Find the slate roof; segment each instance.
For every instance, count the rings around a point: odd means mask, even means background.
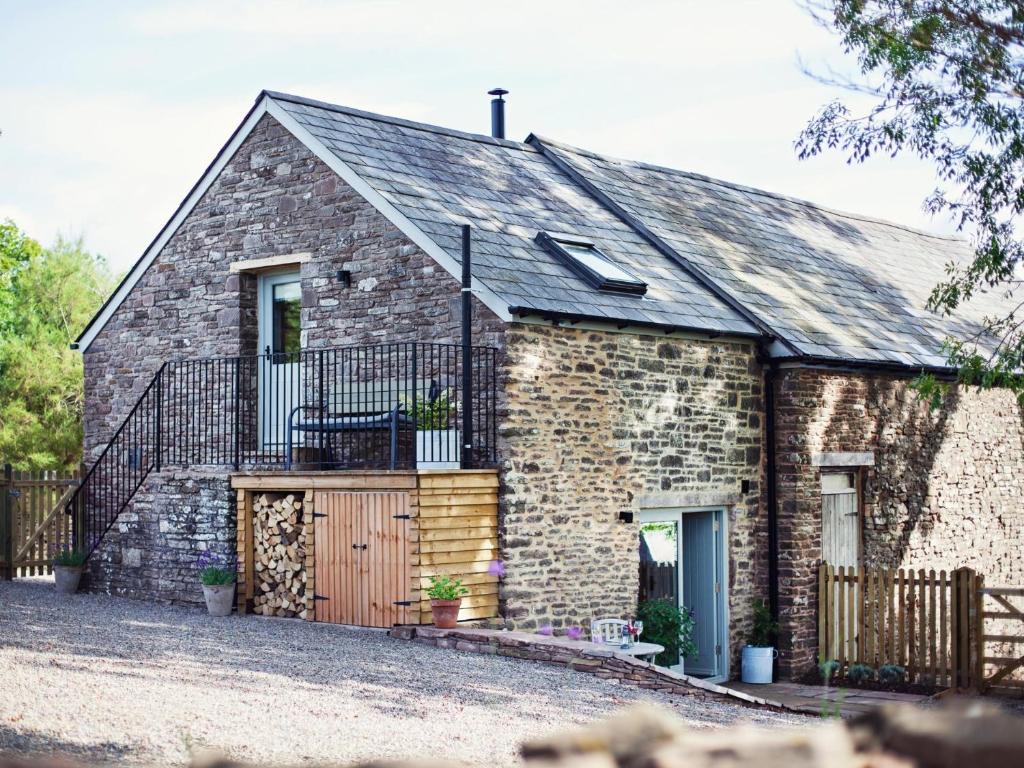
[[[419,124],[276,93],[269,93],[287,112],[450,255],[461,263],[460,225],[473,225],[473,277],[513,307],[712,332],[757,335],[757,328],[664,257],[620,217],[602,205],[530,145]],[[539,231],[576,235],[595,242],[612,259],[632,270],[651,285],[646,296],[640,297],[599,291],[578,277],[534,240]]]
[[[940,344],[949,335],[965,338],[976,332],[983,314],[1011,308],[1005,297],[988,294],[962,308],[956,319],[940,317],[924,309],[931,290],[944,276],[945,264],[970,257],[970,248],[962,240],[934,235],[865,217],[832,211],[812,204],[686,172],[603,156],[538,137],[533,143],[544,146],[554,158],[565,162],[585,180],[721,286],[779,334],[798,355],[838,360],[939,367],[946,365]]]
[[[769,330],[785,343],[774,348],[779,356],[818,358],[828,361],[943,367],[942,341],[949,335],[965,337],[977,331],[983,311],[1003,302],[992,295],[968,307],[953,320],[924,310],[930,290],[943,277],[945,264],[970,255],[964,242],[677,170],[604,156],[536,136],[524,144],[420,124],[271,92],[282,107],[458,261],[460,257],[458,225],[469,222],[474,228],[474,277],[513,307],[719,332],[750,334]],[[594,290],[533,241],[538,231],[570,233],[590,239],[612,258],[639,274],[651,287],[643,299]],[[645,229],[678,257],[674,260],[651,244],[639,231]]]
[[[966,338],[978,332],[983,315],[1010,311],[1010,297],[987,294],[958,310],[956,319],[936,316],[924,310],[930,290],[943,276],[946,263],[971,257],[964,242],[681,171],[609,157],[534,136],[523,142],[500,140],[266,91],[153,242],[79,337],[80,346],[86,349],[263,114],[277,115],[322,159],[353,183],[405,232],[455,275],[461,260],[460,226],[473,225],[474,280],[481,298],[503,317],[534,313],[724,334],[766,338],[775,357],[833,362],[943,368],[946,362],[940,346],[947,336]],[[540,231],[586,239],[649,284],[644,297],[596,290],[534,240]]]

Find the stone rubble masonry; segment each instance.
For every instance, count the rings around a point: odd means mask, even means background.
[[[1024,581],[1024,428],[1021,409],[1010,392],[959,389],[934,413],[908,388],[908,378],[884,374],[841,373],[811,369],[783,370],[776,384],[781,621],[780,668],[794,674],[816,662],[817,567],[821,557],[821,469],[811,465],[812,453],[874,451],[875,466],[862,468],[863,563],[872,566],[950,569],[969,566],[985,577],[986,585],[1021,586]]]
[[[89,464],[109,439],[165,360],[257,354],[256,277],[251,273],[229,273],[231,262],[301,253],[312,255],[301,267],[303,336],[305,348],[406,341],[453,342],[460,341],[460,282],[439,266],[270,116],[264,116],[85,353],[85,456]],[[501,347],[503,325],[485,306],[474,301],[474,343]],[[352,272],[352,287],[344,288],[335,276],[341,268]]]
[[[523,632],[472,628],[441,629],[424,626],[420,627],[400,626],[389,631],[389,636],[435,647],[473,653],[503,656],[566,666],[573,670],[589,673],[601,678],[658,692],[716,700],[782,712],[788,708],[781,703],[727,688],[696,678],[683,675],[620,652],[614,647],[603,648],[589,641],[576,641],[557,636],[545,636]]]
[[[257,354],[256,275],[228,272],[231,262],[309,252],[312,258],[301,266],[303,335],[305,348],[406,341],[456,342],[460,340],[460,281],[448,274],[268,115],[249,136],[85,353],[85,461],[91,465],[165,360]],[[185,584],[181,569],[196,558],[206,543],[189,535],[199,523],[188,514],[180,518],[165,512],[164,488],[193,511],[201,508],[198,497],[189,499],[184,485],[166,488],[164,476],[149,479],[116,526],[125,532],[113,534],[103,548],[104,575],[92,579],[92,588],[173,601],[191,601],[196,581]],[[503,324],[479,302],[474,301],[474,343],[501,347]],[[344,288],[335,276],[340,268],[352,271],[352,288]],[[160,509],[160,525],[186,525],[180,529],[161,531],[154,516]],[[213,523],[218,541],[221,535],[219,510]],[[226,482],[226,467],[218,477]]]
[[[194,468],[183,471],[167,470],[150,476],[136,495],[130,508],[121,514],[91,559],[83,584],[86,589],[122,596],[188,604],[202,604],[204,600],[196,560],[201,552],[210,551],[222,557],[226,563],[234,563],[236,546],[236,519],[235,496],[224,473],[209,473]]]
[[[750,624],[752,599],[766,596],[767,529],[762,513],[763,380],[754,342],[714,341],[518,324],[512,324],[506,338],[508,418],[502,429],[503,475],[501,546],[506,568],[501,600],[506,627],[531,631],[546,623],[560,630],[575,625],[587,627],[598,616],[626,617],[635,613],[638,587],[640,509],[647,507],[723,507],[727,509],[729,614],[733,671],[739,671],[738,656]],[[619,512],[633,512],[633,523],[619,522]]]

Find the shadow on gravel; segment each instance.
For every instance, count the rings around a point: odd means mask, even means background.
[[[106,660],[102,674],[134,679],[166,674],[169,668],[177,675],[240,695],[267,687],[292,688],[297,695],[339,689],[368,708],[393,716],[426,719],[438,699],[498,709],[514,704],[521,717],[545,722],[544,705],[559,704],[571,697],[576,711],[597,718],[608,710],[608,692],[596,688],[592,679],[559,667],[432,648],[390,638],[381,631],[356,629],[296,620],[233,616],[219,619],[209,617],[203,610],[86,594],[58,598],[50,582],[30,580],[0,587],[0,646],[58,655],[58,659],[39,662],[73,669]],[[632,701],[637,694],[631,691],[620,703]],[[522,706],[533,698],[538,706]]]
[[[88,764],[97,764],[106,763],[114,759],[129,758],[137,754],[137,749],[124,743],[105,742],[89,745],[84,745],[66,741],[52,735],[29,729],[15,728],[5,723],[0,722],[0,757],[5,753],[27,753],[40,756],[73,758],[77,761]]]

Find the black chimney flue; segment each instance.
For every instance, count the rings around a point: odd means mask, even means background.
[[[494,96],[491,102],[491,134],[494,138],[505,139],[505,115],[504,111],[505,103],[502,97],[509,92],[501,88],[496,88],[489,91],[488,94]]]

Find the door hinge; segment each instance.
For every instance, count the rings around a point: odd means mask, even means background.
[[[368,545],[364,543],[365,544],[352,544],[352,548],[357,550],[361,549],[362,550],[366,550],[368,546]]]
[[[323,513],[314,512],[312,516],[313,516],[314,519],[319,518],[325,518],[329,516],[327,515],[329,514]]]
[[[715,652],[716,656],[721,654],[721,646],[720,644],[716,644],[715,648]]]
[[[407,514],[397,514],[392,516],[395,519],[407,519],[405,520],[411,519],[411,515]]]
[[[720,593],[720,582],[715,581],[715,587],[714,589],[716,595]]]
[[[412,602],[408,600],[403,600],[405,601],[393,601],[393,604],[399,606],[411,606]]]
[[[325,601],[329,599],[328,597],[314,594],[314,600],[317,601]]]
[[[720,523],[717,519],[713,521],[713,531],[717,533],[720,529]]]

